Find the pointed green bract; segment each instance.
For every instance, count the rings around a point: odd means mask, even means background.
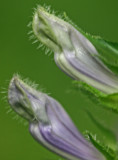
[[[101,119],[97,119],[94,115],[95,114],[91,113],[87,110],[86,111],[87,115],[88,115],[92,122],[102,134],[103,136],[104,134],[104,139],[102,139],[106,145],[107,146],[111,148],[115,151],[117,151],[117,141],[116,136],[114,132],[115,131],[111,131],[113,130],[109,128],[104,124],[99,120]]]
[[[113,150],[110,148],[106,146],[108,145],[105,145],[98,140],[97,139],[95,135],[95,137],[92,135],[93,134],[88,131],[86,131],[86,134],[85,134],[92,144],[107,158],[107,160],[117,160],[117,153]]]
[[[101,38],[90,37],[90,36],[88,37],[91,39],[89,39],[93,44],[95,46],[99,53],[99,56],[98,56],[103,62],[107,64],[108,67],[112,69],[112,67],[116,67],[117,69],[118,65],[118,43],[112,42],[107,41]]]

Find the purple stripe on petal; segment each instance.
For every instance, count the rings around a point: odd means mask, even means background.
[[[29,130],[33,137],[40,143],[50,150],[56,153],[65,158],[69,160],[79,160],[79,159],[72,155],[67,153],[62,150],[61,150],[50,143],[48,143],[50,142],[46,140],[41,133],[40,129],[38,128],[40,128],[39,125],[41,124],[35,123],[31,123],[30,126]]]
[[[47,113],[50,117],[50,121],[51,121],[53,125],[53,120],[54,122],[55,120],[55,118],[59,121],[59,123],[63,125],[65,129],[66,128],[70,133],[71,131],[71,135],[75,136],[74,137],[74,139],[73,139],[76,144],[78,138],[80,142],[81,141],[87,145],[89,146],[87,147],[91,147],[91,145],[87,143],[87,142],[83,137],[78,131],[77,129],[70,118],[65,111],[58,102],[50,97],[47,98],[50,99],[50,107],[51,108],[47,107]],[[52,108],[53,112],[52,114],[48,112],[52,112],[51,111]],[[53,119],[54,115],[55,116],[54,120]],[[54,113],[55,111],[55,115]]]
[[[81,153],[87,157],[87,155],[90,155],[92,158],[92,155],[95,152],[97,156],[99,154],[97,150],[89,143],[85,140],[83,136],[78,132],[71,120],[64,110],[63,108],[63,113],[60,114],[58,111],[61,109],[61,105],[60,107],[59,104],[59,103],[52,99],[51,100],[46,106],[47,114],[50,120],[51,124],[51,128],[49,127],[50,134],[52,130],[52,134],[57,136],[58,137],[62,138],[62,141],[64,141],[70,145],[72,145],[73,150],[75,147],[76,152]],[[62,115],[66,115],[64,119]],[[59,106],[58,108],[58,110],[57,111],[57,106]],[[80,153],[79,155],[81,155]],[[57,103],[54,103],[55,102]],[[92,153],[91,152],[92,150]]]
[[[71,29],[70,36],[71,41],[73,45],[74,49],[75,50],[71,51],[64,49],[63,50],[65,57],[70,64],[76,69],[80,72],[104,84],[108,85],[112,87],[115,87],[118,83],[117,84],[117,79],[116,77],[95,55],[98,55],[98,53],[94,46],[92,45],[90,41],[86,38],[78,31],[72,27]]]
[[[112,80],[113,75],[109,72],[106,71],[106,73],[102,71],[104,71],[104,68],[101,68],[101,71],[99,70],[98,69],[99,66],[95,66],[97,68],[95,68],[91,66],[91,68],[86,65],[85,63],[78,59],[77,58],[74,54],[72,57],[72,53],[68,51],[63,52],[65,53],[65,57],[70,64],[71,65],[77,70],[83,74],[97,81],[106,85],[108,85],[112,87],[116,87],[114,86],[118,83],[113,79]],[[96,69],[97,70],[93,70],[95,69]],[[94,61],[96,61],[95,59]]]

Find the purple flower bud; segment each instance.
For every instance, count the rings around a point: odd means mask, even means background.
[[[15,111],[21,116],[28,120],[30,124],[30,132],[35,139],[40,143],[42,144],[50,150],[69,160],[105,160],[104,156],[91,144],[85,139],[77,129],[66,112],[62,107],[57,101],[46,94],[37,91],[29,86],[17,77],[14,77],[11,81],[9,86],[8,99],[10,104],[14,111]]]
[[[98,52],[92,43],[86,38],[85,34],[84,34],[72,26],[72,25],[65,21],[52,14],[48,13],[43,7],[39,6],[35,12],[32,23],[33,31],[38,40],[51,49],[54,53],[54,55],[55,61],[59,68],[70,76],[74,79],[83,81],[88,84],[104,92],[109,94],[111,93],[118,92],[118,77],[113,74],[98,58],[99,54]]]

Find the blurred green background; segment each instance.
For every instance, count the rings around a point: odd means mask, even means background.
[[[40,49],[38,50],[36,49],[39,44],[32,45],[32,41],[29,41],[29,37],[27,34],[30,29],[26,26],[32,19],[33,8],[36,7],[36,4],[44,4],[51,5],[53,9],[60,12],[65,11],[70,18],[81,28],[85,31],[95,35],[99,35],[111,41],[118,42],[118,0],[50,0],[19,0],[12,0],[8,1],[0,1],[0,127],[0,160],[37,160],[35,159],[44,160],[61,160],[63,159],[44,148],[33,139],[30,135],[28,131],[28,125],[24,125],[24,121],[14,119],[15,113],[8,113],[9,107],[8,103],[6,102],[7,98],[6,97],[7,93],[1,93],[7,91],[9,82],[12,77],[14,73],[18,73],[24,77],[29,79],[38,83],[40,88],[44,88],[47,93],[51,93],[51,96],[57,99],[64,107],[67,111],[78,128],[82,133],[86,130],[90,130],[93,134],[97,133],[98,139],[100,139],[106,143],[108,138],[98,129],[85,112],[84,109],[86,108],[91,111],[98,121],[99,120],[105,126],[115,130],[116,128],[115,124],[118,120],[117,115],[96,106],[86,98],[79,92],[70,92],[72,82],[71,78],[64,74],[55,64],[53,58],[53,53],[51,56],[45,55],[44,51]]]

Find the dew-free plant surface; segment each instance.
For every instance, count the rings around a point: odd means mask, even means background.
[[[99,107],[104,107],[108,110],[117,114],[118,110],[117,98],[118,86],[118,75],[111,70],[110,66],[117,67],[118,44],[109,42],[99,37],[96,37],[84,32],[72,23],[69,19],[65,13],[64,14],[65,20],[63,20],[52,13],[50,13],[50,9],[47,7],[43,8],[42,6],[38,5],[34,13],[33,20],[31,24],[34,34],[37,39],[34,42],[40,41],[44,45],[53,51],[55,61],[58,67],[68,75],[75,80],[76,88],[85,91],[84,94],[88,96],[93,98],[94,104],[99,103]],[[9,87],[8,99],[11,106],[18,114],[28,120],[30,124],[30,132],[37,141],[42,144],[50,150],[54,152],[67,159],[74,160],[78,159],[85,160],[110,160],[114,159],[115,160],[118,158],[117,153],[117,133],[115,133],[98,122],[89,110],[89,108],[86,109],[86,111],[91,120],[102,130],[103,134],[107,134],[109,138],[107,144],[103,142],[96,139],[89,130],[85,133],[88,137],[90,142],[87,142],[83,136],[79,133],[66,113],[58,102],[52,98],[45,94],[37,91],[33,89],[22,81],[16,76],[11,80]],[[111,139],[115,140],[114,147],[111,143]],[[32,34],[31,38],[34,37]]]
[[[6,41],[10,36],[12,40],[15,35],[18,41],[14,41],[14,50],[12,51],[9,50],[9,45],[5,49],[11,51],[8,53],[12,56],[9,58],[10,66],[6,68],[9,72],[10,77],[15,73],[19,73],[24,76],[36,81],[39,85],[43,85],[43,88],[48,88],[45,92],[40,88],[35,87],[35,83],[29,83],[29,80],[25,80],[15,74],[10,82],[8,91],[8,101],[12,108],[7,109],[7,113],[1,120],[5,123],[1,127],[1,137],[4,137],[4,144],[1,138],[1,145],[2,145],[0,158],[7,160],[23,159],[27,157],[26,159],[63,160],[62,159],[98,160],[101,159],[116,160],[118,159],[117,150],[117,122],[118,106],[117,102],[118,78],[117,74],[118,62],[118,44],[116,43],[101,37],[86,33],[87,29],[80,29],[80,25],[76,25],[70,20],[65,12],[61,15],[46,5],[42,6],[38,4],[34,11],[32,21],[28,24],[30,31],[27,35],[23,36],[24,30],[21,34],[22,27],[27,25],[22,25],[21,21],[26,22],[25,17],[28,17],[27,8],[25,6],[25,12],[20,8],[21,14],[18,16],[23,15],[18,21],[20,25],[15,24],[14,32],[13,36],[8,35]],[[27,53],[28,46],[26,43],[29,37],[33,41],[33,45],[28,41],[30,48]],[[12,58],[16,45],[19,44],[19,48]],[[8,154],[3,154],[4,146]],[[17,124],[23,120],[25,127],[21,124]],[[60,7],[58,6],[52,8],[60,9]],[[8,42],[12,46],[13,41]],[[79,17],[80,8],[77,12]],[[38,43],[38,50],[36,50],[36,46]],[[9,79],[7,74],[5,79]],[[15,27],[17,30],[16,35],[15,32]],[[9,12],[8,16],[12,17]],[[17,11],[15,15],[19,15]],[[17,23],[17,19],[13,22]],[[44,50],[39,48],[47,48]],[[37,55],[33,53],[37,51]],[[3,130],[3,126],[7,126]],[[31,135],[28,132],[28,127]],[[9,28],[5,31],[8,32]],[[44,54],[50,55],[49,57]],[[83,10],[83,16],[85,11]],[[11,18],[11,24],[13,23]],[[97,35],[100,35],[98,31]],[[22,40],[20,43],[20,37]]]

